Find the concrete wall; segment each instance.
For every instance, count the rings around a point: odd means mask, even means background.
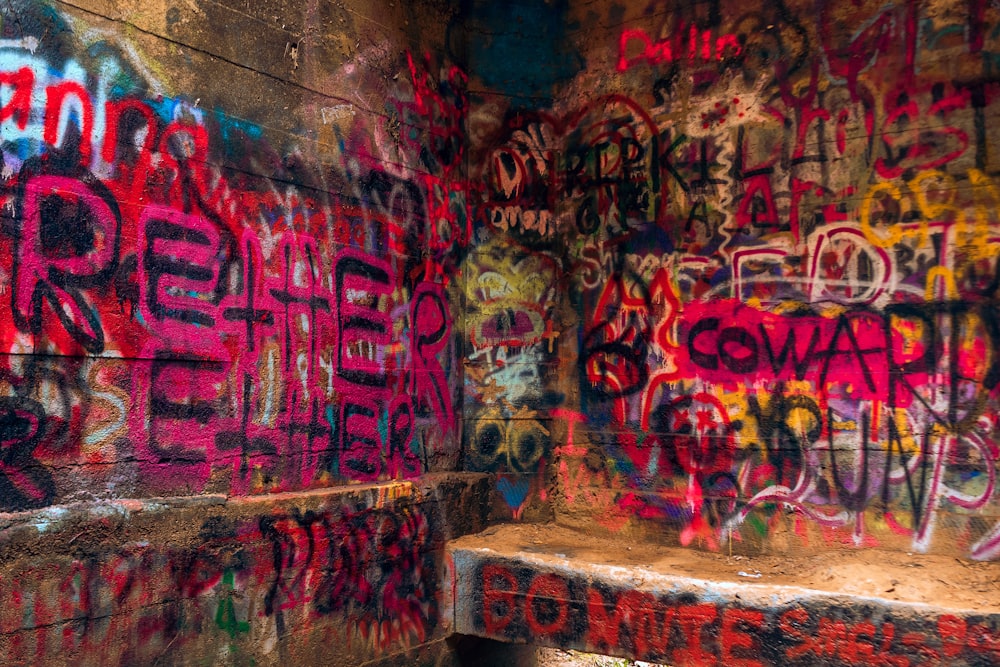
[[[977,2],[717,2],[581,2],[523,3],[524,20],[502,21],[479,7],[480,51],[470,50],[470,163],[482,188],[468,291],[472,367],[484,369],[466,377],[468,459],[474,469],[500,471],[509,515],[522,514],[549,498],[561,523],[619,535],[644,535],[697,548],[775,551],[880,546],[994,560],[1000,553],[1000,504],[996,491],[1000,322],[997,317],[1000,162],[995,148],[1000,40],[996,7]],[[555,47],[522,68],[497,63],[555,12]],[[474,56],[495,59],[480,72]]]
[[[450,632],[444,539],[483,526],[483,477],[440,477],[460,467],[461,291],[455,282],[471,235],[464,152],[465,72],[446,47],[453,9],[447,2],[57,2],[15,0],[0,7],[0,128],[3,183],[0,234],[0,576],[0,643],[6,664],[362,664],[442,641]]]
[[[445,640],[453,633],[449,565],[444,549],[446,539],[483,527],[488,490],[485,481],[430,475],[417,484],[406,482],[373,487],[345,486],[330,491],[247,496],[235,499],[215,494],[147,500],[110,501],[40,510],[28,520],[3,519],[0,645],[5,665],[308,665],[448,665],[454,656]]]
[[[450,621],[446,539],[483,527],[486,517],[558,521],[596,533],[649,537],[699,548],[777,551],[875,545],[992,559],[1000,555],[996,427],[999,161],[991,142],[997,107],[998,10],[985,3],[710,2],[680,5],[609,1],[137,2],[11,0],[0,8],[0,530],[1,646],[12,664],[275,664],[323,659],[342,664],[443,659]],[[495,473],[496,493],[490,497],[481,472]]]
[[[833,667],[891,665],[898,667],[990,667],[1000,660],[998,617],[988,588],[973,583],[974,571],[995,581],[995,563],[956,564],[954,557],[883,552],[843,553],[840,558],[821,554],[808,558],[742,557],[740,562],[697,551],[636,544],[634,549],[624,549],[619,538],[582,538],[559,527],[510,526],[489,530],[490,536],[466,536],[448,546],[456,571],[466,575],[456,578],[455,621],[458,631],[510,642],[523,642],[613,655],[679,667],[729,666],[756,667]],[[828,588],[775,583],[774,570],[765,566],[762,578],[749,581],[734,569],[762,564],[765,560],[799,571],[818,566],[830,572]],[[887,594],[890,582],[941,585],[938,590],[921,599],[898,600]],[[541,547],[504,546],[501,535],[509,538],[522,530],[536,532]],[[926,568],[934,577],[913,577],[914,568]],[[957,567],[962,578],[945,584],[950,574]],[[872,577],[881,579],[884,585],[872,586]],[[695,575],[702,563],[704,578]]]
[[[444,29],[401,8],[371,17],[372,9],[308,4],[149,6],[92,3],[85,9],[25,2],[5,9],[3,46],[5,215],[3,364],[5,441],[12,453],[3,476],[3,510],[20,510],[80,499],[293,490],[342,482],[414,477],[427,470],[455,469],[458,451],[453,299],[448,290],[468,239],[463,155],[464,73],[440,57]]]

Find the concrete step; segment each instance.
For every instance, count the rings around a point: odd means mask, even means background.
[[[452,633],[451,588],[444,579],[447,540],[485,527],[491,489],[484,474],[428,474],[411,482],[391,482],[242,497],[211,495],[90,502],[0,516],[0,664],[4,667],[67,667],[232,665],[357,667],[435,664],[450,651],[445,642]]]
[[[601,539],[551,525],[505,525],[449,542],[448,549],[454,577],[456,632],[501,641],[567,648],[685,667],[707,665],[743,667],[803,665],[966,666],[1000,665],[1000,563],[966,562],[951,557],[851,548],[810,556],[739,556]]]

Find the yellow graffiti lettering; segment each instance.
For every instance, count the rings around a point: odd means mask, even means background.
[[[903,196],[899,188],[891,183],[885,182],[873,185],[868,191],[862,203],[860,211],[860,222],[862,231],[867,239],[878,247],[889,248],[900,242],[903,236],[903,229],[898,225],[891,225],[886,228],[888,236],[877,233],[872,226],[872,209],[878,195],[886,195],[894,199],[897,203],[902,201]]]
[[[925,299],[933,302],[938,295],[937,282],[939,278],[943,281],[944,287],[944,296],[948,299],[957,299],[958,292],[954,274],[952,270],[946,267],[936,266],[938,267],[931,267],[927,272],[925,292]]]
[[[933,170],[920,174],[908,182],[908,186],[914,194],[919,208],[924,218],[931,220],[942,220],[949,213],[959,213],[959,208],[956,203],[957,189],[954,178],[947,174],[938,170]],[[931,192],[938,196],[943,195],[947,198],[943,201],[931,201]]]
[[[969,180],[973,187],[973,193],[974,205],[971,211],[966,213],[965,220],[972,225],[973,229],[970,233],[963,224],[959,229],[967,240],[965,244],[970,250],[976,259],[986,259],[990,257],[989,245],[989,226],[990,210],[996,210],[1000,205],[1000,192],[988,176],[978,169],[970,169],[968,173]],[[984,201],[984,194],[988,196],[988,201]]]

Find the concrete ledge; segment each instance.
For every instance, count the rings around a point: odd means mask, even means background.
[[[487,475],[443,474],[418,480],[249,497],[156,498],[80,504],[0,516],[0,653],[3,665],[289,665],[436,664],[447,645],[453,619],[445,546],[447,539],[485,528],[491,492]]]
[[[1000,609],[996,587],[984,594],[971,589],[974,581],[990,586],[999,580],[1000,566],[992,563],[968,564],[944,557],[845,551],[823,555],[833,575],[820,586],[795,584],[797,578],[813,583],[817,562],[814,558],[752,559],[661,547],[631,546],[581,535],[551,526],[506,526],[450,543],[449,551],[455,572],[456,632],[511,642],[564,647],[686,667],[700,664],[751,667],[766,665],[879,665],[905,667],[913,665],[984,666],[1000,664]],[[785,563],[781,576],[772,574],[774,563]],[[845,570],[837,560],[852,561],[858,566]]]

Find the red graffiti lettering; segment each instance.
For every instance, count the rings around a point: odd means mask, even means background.
[[[674,653],[674,660],[681,664],[697,666],[715,664],[715,657],[704,649],[703,633],[707,625],[715,621],[718,612],[714,605],[705,604],[693,605],[687,605],[679,607],[677,615],[677,624],[681,629],[687,643],[685,647],[676,649]]]
[[[0,86],[10,86],[13,90],[9,101],[0,107],[0,122],[10,119],[14,119],[19,129],[24,130],[27,126],[30,113],[32,94],[35,79],[33,71],[28,66],[13,72],[0,72]]]
[[[763,615],[760,611],[728,608],[723,611],[721,631],[719,636],[721,653],[720,658],[725,665],[736,667],[762,667],[763,663],[756,659],[749,657],[739,657],[733,654],[734,650],[751,655],[760,651],[754,640],[754,635],[740,628],[744,628],[754,631],[760,630],[764,622]]]
[[[540,575],[533,580],[527,592],[524,605],[525,613],[525,619],[529,628],[534,635],[542,637],[553,637],[565,629],[568,617],[569,607],[569,592],[565,579],[556,575]]]
[[[516,610],[516,597],[518,589],[517,581],[513,574],[506,568],[494,565],[488,565],[483,568],[482,576],[483,588],[483,620],[486,632],[493,636],[499,635],[511,622],[514,618]]]

